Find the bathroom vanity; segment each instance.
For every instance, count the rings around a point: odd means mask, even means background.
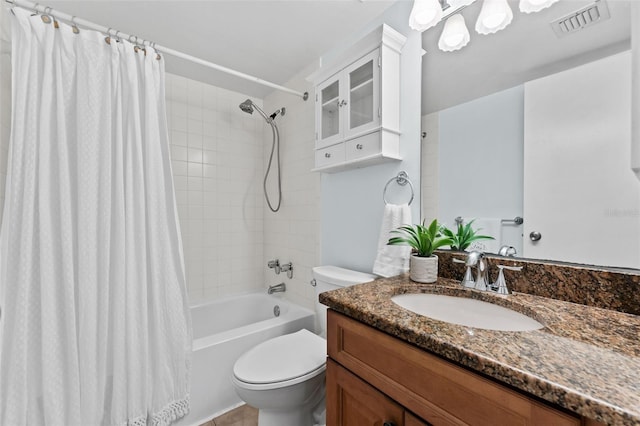
[[[327,425],[375,424],[394,425],[569,425],[640,424],[640,317],[633,315],[520,293],[504,297],[461,288],[456,281],[440,278],[435,285],[416,284],[402,276],[320,294],[320,301],[330,307],[327,331],[328,358],[327,367]],[[401,308],[390,300],[394,295],[408,293],[438,293],[479,299],[520,311],[546,326],[541,330],[518,332],[484,330],[434,320]]]

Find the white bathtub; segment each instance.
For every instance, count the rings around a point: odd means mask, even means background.
[[[265,292],[252,293],[221,299],[212,302],[191,306],[193,329],[193,351],[191,381],[191,413],[175,424],[181,426],[199,425],[225,412],[242,404],[232,385],[231,378],[233,365],[240,355],[257,344],[270,338],[297,331],[304,328],[314,331],[314,315],[312,311],[290,303],[282,299],[280,295],[269,295]],[[281,314],[276,317],[273,310],[277,304]]]

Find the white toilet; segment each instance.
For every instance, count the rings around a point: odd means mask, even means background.
[[[325,339],[304,329],[297,332],[277,337],[261,343],[241,355],[234,365],[232,380],[237,394],[248,404],[259,409],[259,426],[311,426],[324,423],[326,351],[326,343]],[[377,276],[332,266],[321,266],[313,268],[316,296],[323,292],[360,283],[372,281]],[[320,336],[326,336],[326,307],[316,300],[316,312],[319,320]]]

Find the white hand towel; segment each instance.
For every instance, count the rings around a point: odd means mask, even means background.
[[[477,235],[485,235],[492,236],[494,240],[485,239],[472,242],[466,251],[479,251],[487,253],[495,253],[497,254],[501,245],[502,238],[501,231],[502,230],[501,219],[497,218],[478,218],[474,220],[472,227],[474,230],[478,230]],[[468,223],[466,218],[464,224]]]
[[[392,237],[401,235],[391,232],[401,226],[412,225],[411,210],[408,204],[399,205],[387,204],[384,210],[378,245],[378,250],[376,259],[373,268],[373,273],[382,277],[389,277],[408,272],[409,268],[409,258],[411,251],[410,246],[387,245],[388,240]]]

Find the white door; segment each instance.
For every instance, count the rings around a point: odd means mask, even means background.
[[[524,209],[524,233],[523,256],[540,259],[554,259],[585,264],[640,267],[640,184],[630,167],[630,54],[625,52],[525,84]],[[531,237],[535,237],[538,232],[541,239],[533,241]]]

